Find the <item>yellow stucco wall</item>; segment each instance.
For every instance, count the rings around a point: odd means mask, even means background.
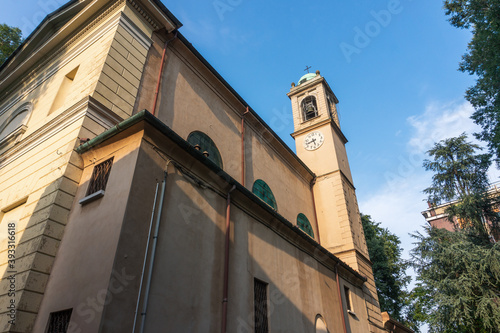
[[[8,294],[10,283],[8,277],[6,240],[2,241],[0,256],[0,269],[2,276],[0,287],[0,332],[31,332],[44,292],[81,176],[83,165],[81,158],[73,149],[79,144],[78,138],[92,138],[131,114],[145,56],[144,40],[139,44],[130,32],[132,27],[136,29],[135,34],[147,35],[151,33],[146,24],[142,24],[139,30],[128,22],[142,22],[127,5],[125,1],[117,1],[114,5],[98,13],[79,31],[74,31],[71,39],[59,45],[53,52],[53,56],[44,58],[28,70],[29,74],[19,78],[13,86],[4,87],[0,104],[0,123],[8,121],[19,106],[27,102],[32,103],[32,111],[25,132],[17,144],[4,147],[0,154],[0,217],[21,202],[21,216],[16,225],[16,290],[15,301],[17,309],[16,327],[8,324],[7,306],[12,298]],[[122,80],[111,74],[112,57],[118,54],[127,60],[120,59]],[[66,77],[71,71],[74,75],[69,82]],[[115,90],[102,92],[110,86]],[[121,83],[112,86],[113,79]],[[88,96],[97,97],[89,102]],[[104,120],[96,119],[104,116]]]

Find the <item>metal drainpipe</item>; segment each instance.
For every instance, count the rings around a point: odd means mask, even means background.
[[[244,187],[245,185],[245,153],[244,138],[245,130],[244,121],[244,117],[249,111],[248,105],[245,111],[242,116],[241,123],[241,153],[242,151],[241,160],[241,166],[242,170],[241,179],[241,183]]]
[[[147,310],[149,295],[151,284],[152,274],[157,243],[158,235],[161,219],[162,212],[166,186],[167,174],[167,168],[171,161],[169,160],[165,169],[164,174],[164,178],[162,182],[161,192],[159,206],[156,221],[155,232],[154,232],[152,248],[149,267],[144,299],[143,306],[143,310],[141,314],[141,320],[140,333],[144,333],[144,328]]]
[[[315,175],[310,184],[313,206],[315,219],[316,220],[317,234],[317,239],[319,244],[321,244],[320,238],[319,225],[318,219],[317,216],[317,212],[313,187],[315,185],[316,181],[316,177]]]
[[[132,333],[136,332],[135,331],[137,320],[137,315],[139,310],[139,306],[141,295],[144,277],[149,246],[150,239],[151,237],[151,233],[154,220],[154,215],[156,208],[157,199],[159,187],[159,183],[157,181],[156,186],[156,188],[153,206],[148,234],[147,242],[146,247],[144,258],[143,266],[141,274],[140,285],[136,304],[136,308],[134,318],[133,329]]]
[[[336,277],[338,293],[339,300],[341,313],[342,315],[342,321],[343,325],[344,333],[347,333],[346,324],[345,320],[344,311],[341,294],[340,289],[339,277],[338,270],[338,261],[335,267]]]
[[[227,315],[228,293],[228,286],[229,264],[229,254],[230,232],[230,217],[231,197],[231,193],[236,187],[234,184],[227,194],[226,211],[225,241],[224,264],[224,269],[223,292],[223,308],[222,315],[221,332],[224,333],[226,332],[227,320]]]
[[[175,31],[175,33],[174,37],[169,40],[166,41],[164,47],[162,55],[161,64],[158,75],[158,78],[155,93],[154,102],[152,110],[152,114],[155,115],[155,111],[156,109],[159,91],[161,79],[161,77],[163,70],[165,57],[168,44],[177,37],[177,31]]]

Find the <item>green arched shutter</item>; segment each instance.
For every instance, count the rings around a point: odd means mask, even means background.
[[[220,153],[215,144],[210,137],[202,132],[198,131],[193,131],[188,136],[187,140],[192,146],[199,145],[201,152],[207,151],[209,155],[208,159],[215,163],[215,164],[221,168],[223,167],[222,159]]]
[[[277,206],[275,198],[270,188],[263,180],[259,179],[255,181],[253,185],[252,192],[269,205],[276,210],[277,210]]]
[[[305,215],[301,213],[297,215],[297,225],[300,229],[306,233],[311,237],[314,238],[314,233],[311,225],[309,221]]]

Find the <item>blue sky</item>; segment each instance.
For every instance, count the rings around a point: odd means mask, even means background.
[[[278,1],[246,0],[172,0],[163,2],[184,25],[180,30],[214,67],[294,150],[294,141],[289,135],[293,130],[290,101],[286,95],[292,82],[297,82],[307,65],[312,67],[310,71],[320,70],[338,97],[342,129],[349,141],[347,147],[361,212],[370,215],[401,238],[406,256],[412,241],[408,233],[419,229],[425,222],[420,212],[426,208],[422,190],[430,184],[430,175],[422,171],[421,164],[425,152],[436,141],[465,132],[473,133],[477,128],[469,119],[472,109],[463,99],[464,91],[474,83],[474,78],[457,70],[458,64],[470,38],[470,33],[453,27],[447,22],[441,1],[381,0],[354,0],[350,1],[328,0],[307,1],[301,0]],[[21,27],[26,37],[46,14],[64,2],[63,0],[3,0],[0,22]]]

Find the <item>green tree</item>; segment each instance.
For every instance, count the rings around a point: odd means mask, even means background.
[[[381,310],[386,311],[394,318],[408,326],[418,331],[416,323],[408,318],[406,307],[408,303],[407,298],[406,288],[412,278],[406,275],[406,269],[409,265],[401,257],[402,250],[400,246],[400,239],[386,228],[381,228],[380,223],[373,221],[369,215],[360,214],[370,258],[373,264],[373,271],[377,289]]]
[[[12,54],[23,41],[22,37],[22,33],[20,29],[16,27],[11,27],[6,24],[0,24],[0,65],[4,63],[7,58]]]
[[[500,325],[500,246],[490,240],[486,220],[494,227],[498,224],[498,218],[492,208],[495,203],[488,193],[488,178],[486,173],[491,162],[491,156],[487,154],[479,154],[480,147],[467,141],[467,136],[463,134],[456,138],[447,139],[435,144],[428,153],[433,159],[424,161],[425,170],[433,171],[432,186],[424,190],[430,202],[434,204],[445,202],[451,204],[445,211],[452,222],[456,216],[460,222],[454,232],[427,226],[424,235],[420,233],[412,235],[417,241],[416,246],[411,252],[411,265],[415,269],[417,285],[410,294],[415,318],[428,323],[432,333],[462,333],[469,332],[488,333],[497,332]]]
[[[412,292],[413,304],[416,319],[429,323],[430,333],[490,333],[497,332],[500,325],[500,245],[489,241],[467,230],[461,229],[454,232],[442,229],[426,227],[427,236],[420,233],[413,235],[417,241],[416,246],[411,252],[411,262],[417,274],[417,285]]]
[[[477,76],[476,84],[466,91],[466,99],[476,108],[472,118],[476,123],[482,127],[482,131],[477,134],[478,138],[487,142],[491,152],[495,155],[497,163],[500,165],[500,46],[500,0],[447,0],[443,3],[451,24],[456,27],[471,30],[472,36],[467,52],[463,57],[459,69],[464,72]]]
[[[427,152],[434,160],[424,160],[423,166],[428,171],[433,171],[432,185],[423,191],[428,195],[428,200],[431,204],[436,205],[445,202],[450,204],[445,211],[448,215],[449,220],[454,223],[459,222],[459,227],[472,230],[477,233],[487,237],[490,226],[497,230],[499,219],[497,215],[493,210],[497,199],[488,194],[489,182],[487,172],[491,164],[491,154],[478,154],[482,148],[467,141],[467,137],[465,133],[458,137],[442,140]],[[485,221],[489,221],[488,226]]]

